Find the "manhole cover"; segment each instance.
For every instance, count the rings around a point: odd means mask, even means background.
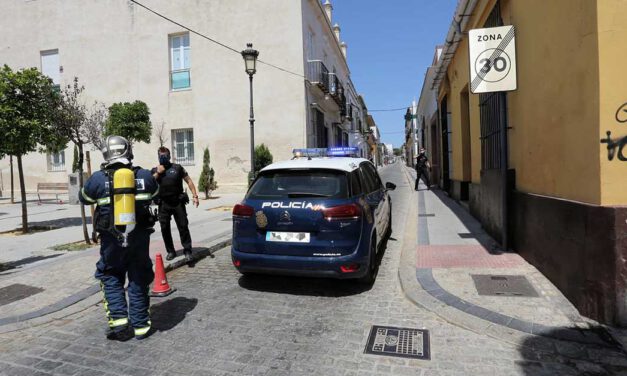
[[[471,239],[476,237],[471,233],[458,233],[458,236],[463,239]]]
[[[525,276],[519,275],[470,275],[472,277],[479,295],[506,296],[538,297],[538,294]]]
[[[14,284],[1,288],[0,289],[0,306],[12,303],[13,302],[24,299],[35,294],[36,294],[41,292],[45,290],[37,287],[20,284]]]
[[[372,326],[366,347],[364,352],[368,354],[420,359],[430,360],[429,338],[429,334],[427,330],[381,326]]]

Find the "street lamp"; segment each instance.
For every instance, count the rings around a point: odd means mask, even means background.
[[[249,117],[250,129],[250,135],[251,169],[251,183],[254,178],[255,173],[254,152],[254,126],[255,118],[254,120],[253,99],[253,76],[256,72],[256,64],[259,53],[258,51],[252,48],[253,47],[252,43],[247,43],[247,49],[241,52],[245,62],[245,72],[249,75],[250,91],[250,113]]]

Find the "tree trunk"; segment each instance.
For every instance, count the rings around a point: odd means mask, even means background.
[[[19,178],[19,182],[21,191],[21,195],[22,217],[22,232],[27,234],[28,230],[28,220],[27,209],[26,194],[25,187],[23,170],[22,163],[22,159],[21,155],[18,155],[17,158]]]
[[[79,142],[77,146],[78,146],[79,152],[78,171],[79,175],[79,190],[82,190],[84,182],[83,179],[83,160],[84,156],[83,151],[83,144]],[[86,244],[91,244],[89,233],[87,228],[85,212],[85,207],[82,203],[80,204],[83,233]]]
[[[15,202],[14,191],[14,182],[13,163],[13,156],[10,156],[10,176],[11,194],[10,192],[11,198],[11,204],[14,204]]]
[[[206,201],[209,197],[209,189],[207,189],[204,191],[205,195],[205,199]]]

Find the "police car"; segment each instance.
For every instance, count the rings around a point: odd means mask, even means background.
[[[383,184],[374,165],[366,159],[349,157],[357,152],[357,148],[330,148],[326,149],[294,149],[294,159],[269,165],[262,170],[248,191],[244,200],[233,208],[233,227],[232,260],[235,267],[242,273],[260,273],[339,278],[344,279],[354,278],[366,283],[373,283],[378,270],[376,254],[383,239],[391,233],[392,215],[389,192],[397,187],[391,183]]]

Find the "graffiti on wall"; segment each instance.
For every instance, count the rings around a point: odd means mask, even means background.
[[[616,155],[620,161],[627,161],[627,158],[623,155],[624,148],[627,143],[627,136],[625,136],[619,140],[613,140],[611,137],[611,131],[606,131],[607,136],[608,137],[600,140],[602,144],[607,142],[608,156],[608,160],[612,161]]]
[[[606,132],[607,137],[600,140],[600,144],[607,144],[608,156],[608,160],[611,161],[616,157],[621,161],[627,161],[627,157],[623,154],[625,145],[627,145],[627,135],[619,139],[612,139],[611,134],[611,130]],[[627,102],[620,106],[617,110],[615,114],[615,118],[618,123],[627,123]]]

